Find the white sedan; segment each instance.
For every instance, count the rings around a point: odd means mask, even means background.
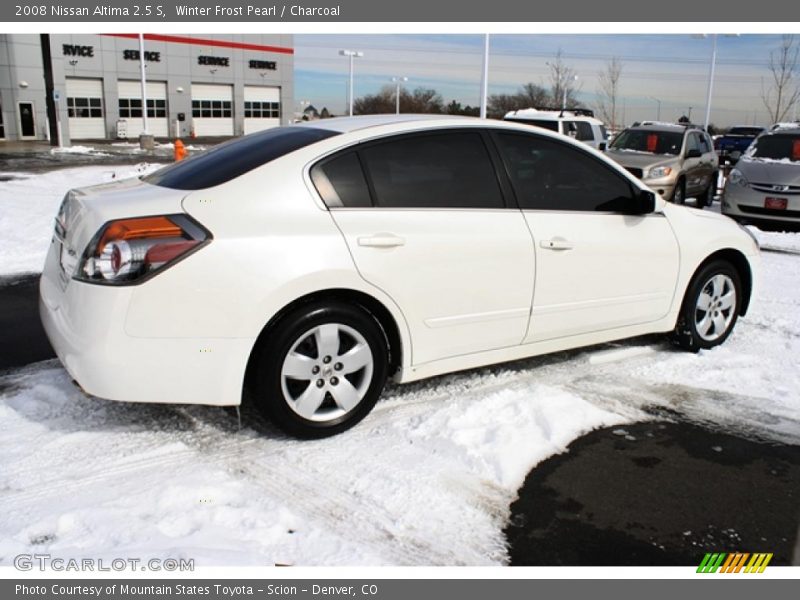
[[[665,203],[639,181],[599,153],[570,139],[523,125],[478,119],[403,115],[332,119],[263,131],[227,143],[142,178],[69,191],[62,205],[41,281],[41,318],[63,366],[88,394],[121,401],[239,405],[245,391],[276,425],[296,437],[321,437],[341,432],[365,417],[377,401],[388,377],[400,382],[654,332],[670,333],[678,345],[694,350],[722,344],[748,306],[756,275],[758,247],[749,234],[727,217]]]

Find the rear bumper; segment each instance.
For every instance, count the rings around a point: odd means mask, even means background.
[[[94,285],[70,280],[64,287],[52,245],[40,283],[40,315],[46,333],[58,357],[71,376],[88,394],[110,400],[137,402],[236,405],[240,404],[246,365],[254,340],[239,338],[155,338],[133,337],[125,333],[124,327],[132,288]]]

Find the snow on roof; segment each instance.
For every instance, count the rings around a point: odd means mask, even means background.
[[[778,131],[790,129],[792,130],[800,128],[800,121],[793,122],[780,122],[773,125],[770,129],[770,131]]]

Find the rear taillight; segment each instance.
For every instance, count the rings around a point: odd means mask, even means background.
[[[94,237],[84,253],[75,275],[75,279],[104,284],[120,284],[137,283],[194,252],[211,239],[210,233],[188,216],[178,214],[117,220],[106,223]]]

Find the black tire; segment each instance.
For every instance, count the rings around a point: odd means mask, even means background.
[[[251,368],[253,390],[252,399],[259,411],[282,431],[297,438],[312,439],[327,437],[340,433],[354,426],[370,412],[379,398],[387,379],[388,349],[385,335],[378,321],[362,307],[335,302],[309,304],[289,313],[266,335]],[[343,414],[324,420],[304,418],[292,406],[298,405],[283,391],[291,386],[306,389],[315,387],[315,377],[327,377],[321,391],[326,396],[319,411],[327,407],[332,414],[344,410],[338,406],[332,395],[337,389],[332,387],[337,374],[341,378],[340,385],[348,375],[332,372],[331,365],[337,364],[334,358],[329,365],[322,365],[322,359],[309,332],[319,327],[333,324],[350,328],[362,337],[369,347],[372,359],[370,379],[359,382],[367,391],[354,407]],[[303,382],[283,378],[284,362],[292,348],[299,352],[298,340],[314,349],[307,354],[329,373],[310,376],[307,387]],[[340,348],[345,346],[345,340],[348,336],[346,331],[339,339]],[[361,377],[367,377],[362,370]]]
[[[697,198],[697,207],[701,209],[703,208],[712,206],[714,200],[716,189],[716,184],[714,180],[716,178],[712,178],[712,181],[700,197]]]
[[[670,202],[680,205],[684,205],[686,200],[686,193],[685,180],[682,178],[680,178],[677,183],[672,195]]]
[[[692,279],[686,292],[675,329],[672,335],[675,343],[683,349],[694,352],[711,348],[723,343],[731,333],[737,321],[742,299],[742,289],[740,276],[732,264],[724,260],[715,260],[699,269]],[[720,275],[728,280],[727,286],[733,289],[734,295],[732,306],[726,309],[719,308],[717,312],[725,323],[724,328],[711,324],[712,329],[702,334],[697,325],[704,323],[703,318],[706,314],[713,318],[714,310],[701,310],[698,306],[701,294],[710,292],[713,288],[712,280]],[[714,298],[713,292],[709,297]]]

